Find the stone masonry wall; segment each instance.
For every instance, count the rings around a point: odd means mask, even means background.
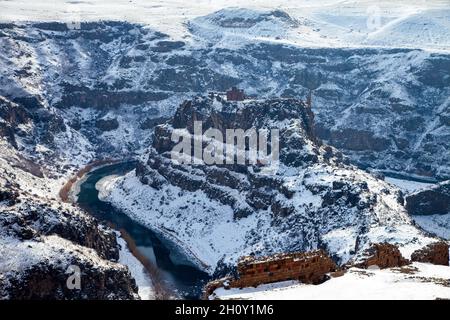
[[[238,267],[239,278],[231,282],[229,286],[236,287],[244,287],[255,286],[262,284],[288,280],[298,280],[304,283],[308,283],[313,284],[321,282],[325,277],[326,273],[336,270],[337,265],[321,250],[311,252],[303,253],[281,254],[266,258],[254,259],[247,257],[240,260]]]
[[[430,263],[434,264],[439,265],[449,266],[449,246],[446,242],[442,241],[441,242],[433,243],[421,249],[414,252],[411,256],[411,260],[413,261]]]
[[[372,246],[364,252],[363,256],[351,265],[360,268],[367,268],[371,266],[377,266],[381,269],[385,268],[400,267],[409,264],[409,261],[402,256],[397,246],[387,243],[375,243],[377,244],[372,244]]]

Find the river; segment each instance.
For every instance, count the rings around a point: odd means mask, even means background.
[[[164,282],[164,286],[166,287],[179,298],[184,299],[196,299],[200,298],[204,284],[210,279],[207,273],[200,270],[193,265],[189,263],[189,259],[175,245],[158,234],[136,222],[131,219],[125,214],[108,203],[98,199],[98,190],[94,187],[98,181],[107,176],[114,175],[122,175],[134,169],[136,164],[133,162],[122,163],[104,166],[90,172],[80,184],[77,200],[78,205],[84,209],[89,213],[101,221],[105,221],[114,225],[117,230],[124,229],[134,241],[139,252],[142,255],[156,267],[160,280]]]

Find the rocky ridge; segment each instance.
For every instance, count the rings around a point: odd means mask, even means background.
[[[316,117],[318,136],[341,150],[360,166],[432,177],[440,180],[450,177],[448,151],[449,123],[448,78],[445,72],[449,65],[448,55],[411,49],[377,49],[303,48],[271,41],[250,41],[237,35],[245,31],[258,32],[268,26],[283,33],[293,24],[300,23],[282,11],[262,12],[242,9],[221,11],[190,22],[192,37],[184,41],[174,40],[159,31],[145,26],[121,22],[96,22],[82,23],[80,30],[70,30],[65,23],[5,23],[0,26],[2,55],[0,64],[4,73],[0,79],[1,88],[0,95],[30,110],[41,104],[56,109],[58,127],[72,129],[80,134],[96,152],[125,154],[138,151],[149,144],[150,129],[145,124],[156,118],[172,116],[175,110],[173,106],[194,95],[212,90],[223,91],[234,85],[238,85],[250,94],[263,98],[284,96],[296,98],[305,96],[309,90],[314,90],[314,110]],[[98,121],[116,119],[116,123],[107,132],[95,126]],[[196,31],[212,24],[218,28],[207,33]],[[229,29],[237,28],[242,31],[233,34]]]
[[[197,97],[182,103],[171,120],[155,128],[153,143],[147,163],[139,165],[135,173],[117,179],[107,190],[103,190],[105,198],[128,213],[131,217],[188,245],[190,251],[214,270],[219,270],[221,264],[233,264],[242,254],[259,256],[282,252],[308,251],[319,248],[325,248],[337,262],[343,263],[364,251],[371,243],[387,241],[399,245],[402,251],[410,252],[434,241],[413,226],[405,210],[401,192],[390,185],[349,164],[347,159],[337,150],[320,142],[314,132],[314,118],[310,109],[302,101],[291,99],[251,100],[240,102],[226,102],[220,96]],[[171,140],[173,130],[182,128],[192,133],[194,120],[203,120],[203,130],[213,127],[223,131],[228,128],[247,128],[267,129],[276,128],[280,129],[280,169],[272,175],[264,174],[259,165],[199,165],[173,163],[170,152],[174,144]]]

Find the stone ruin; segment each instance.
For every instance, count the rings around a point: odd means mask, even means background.
[[[429,263],[440,265],[449,266],[449,244],[443,241],[434,243],[430,244],[423,248],[415,251],[411,256],[411,260],[413,261]]]
[[[410,261],[402,256],[397,246],[387,243],[380,243],[372,244],[370,248],[365,251],[361,257],[346,266],[349,267],[368,268],[372,266],[377,266],[381,269],[387,268],[400,267],[410,264],[411,261],[415,262],[431,263],[437,265],[442,265],[449,266],[449,246],[445,241],[440,241],[428,245],[421,249],[417,250],[412,253]]]
[[[258,258],[248,257],[244,257],[239,260],[237,268],[238,274],[237,278],[228,277],[209,282],[204,289],[206,298],[219,287],[230,288],[234,288],[255,287],[259,285],[288,280],[297,280],[307,284],[319,284],[327,279],[327,274],[337,270],[337,266],[331,258],[322,250],[308,252],[288,253],[277,254],[272,256]]]
[[[351,267],[366,269],[375,266],[380,269],[402,267],[411,264],[411,261],[403,257],[398,247],[388,243],[375,243],[365,250],[361,256],[340,268],[334,262],[323,250],[307,252],[277,254],[272,256],[259,258],[249,257],[244,257],[239,260],[237,265],[238,277],[227,277],[209,282],[205,287],[204,295],[206,299],[217,289],[222,287],[226,289],[233,288],[255,287],[259,285],[289,280],[297,280],[306,284],[319,284],[327,280],[328,276],[333,277],[341,276]],[[449,266],[449,246],[446,242],[442,241],[431,244],[414,252],[411,257],[412,261],[422,262]]]
[[[366,269],[372,266],[376,266],[381,269],[387,268],[400,267],[410,264],[410,261],[404,258],[400,252],[397,246],[387,243],[375,243],[365,250],[362,255],[357,260],[352,262],[348,267],[353,267],[362,268]]]

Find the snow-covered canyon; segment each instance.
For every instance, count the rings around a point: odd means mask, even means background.
[[[184,191],[170,183],[158,191],[141,181],[143,176],[131,173],[104,186],[104,197],[149,227],[171,230],[180,225],[175,238],[185,244],[189,251],[213,270],[219,261],[232,262],[242,254],[274,252],[278,249],[303,250],[325,243],[337,259],[345,260],[354,255],[355,239],[364,234],[363,243],[376,240],[400,243],[405,255],[436,238],[415,227],[398,198],[398,184],[404,195],[431,185],[379,179],[377,172],[393,172],[422,177],[432,183],[450,178],[450,13],[447,1],[311,1],[280,1],[254,0],[243,5],[242,1],[197,1],[196,5],[177,0],[165,1],[124,0],[104,1],[0,1],[0,251],[0,298],[21,297],[14,283],[28,284],[36,280],[36,274],[45,274],[43,286],[57,278],[64,279],[68,266],[74,262],[84,265],[93,282],[108,289],[100,293],[91,290],[84,297],[63,291],[59,297],[84,298],[137,298],[149,295],[149,283],[138,279],[139,291],[132,277],[139,278],[135,269],[130,272],[123,264],[137,265],[127,251],[119,251],[115,233],[77,208],[58,200],[59,189],[80,169],[93,160],[135,158],[147,166],[155,126],[171,120],[184,100],[238,86],[261,101],[276,98],[304,99],[312,89],[315,135],[325,143],[337,148],[348,161],[342,169],[321,161],[299,171],[295,175],[310,175],[309,184],[300,186],[290,171],[282,182],[297,195],[282,204],[295,206],[297,219],[274,227],[266,212],[260,210],[231,224],[237,209],[205,195],[205,190]],[[324,204],[324,189],[333,188],[339,179],[358,186],[344,191],[359,194],[369,205],[363,209],[345,203],[335,220]],[[449,215],[415,216],[416,223],[427,231],[448,239]],[[111,273],[116,283],[103,283],[94,272],[98,269]],[[243,205],[247,192],[225,189]],[[252,233],[263,229],[271,240],[266,242]],[[322,210],[321,220],[312,215],[313,209]],[[320,190],[313,195],[314,184]],[[291,239],[299,240],[296,248]]]

